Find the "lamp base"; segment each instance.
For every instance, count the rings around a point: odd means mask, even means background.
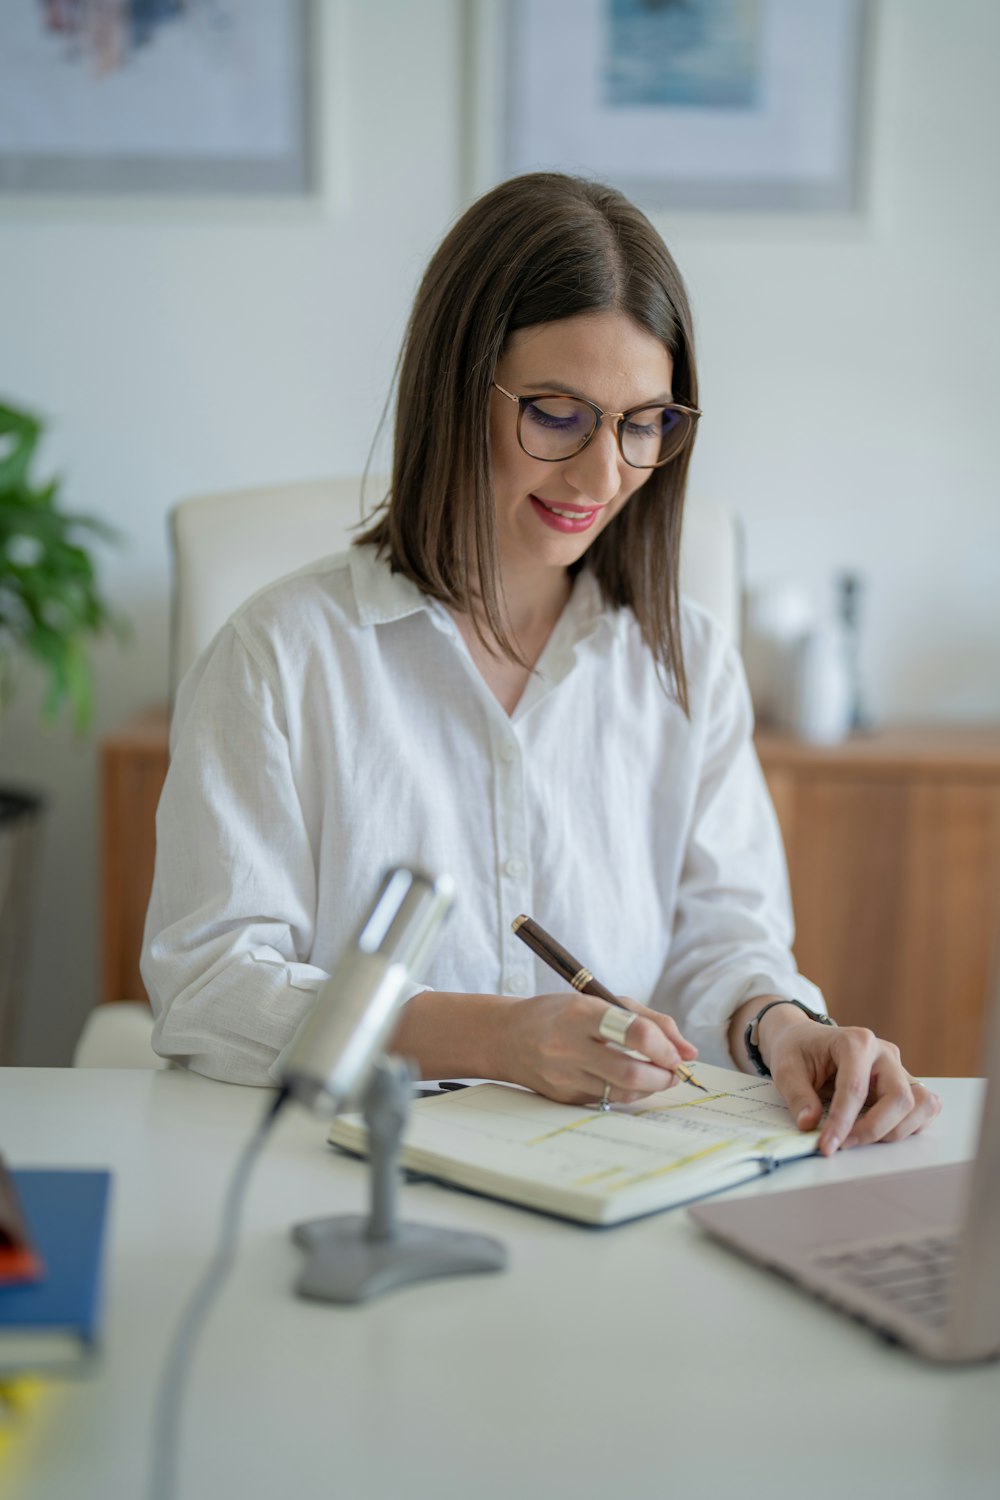
[[[310,1220],[293,1227],[292,1238],[311,1255],[295,1288],[297,1295],[307,1299],[344,1303],[362,1303],[395,1288],[430,1278],[502,1270],[508,1261],[505,1245],[491,1237],[422,1224],[398,1223],[389,1238],[371,1238],[371,1219],[365,1215],[347,1215]]]

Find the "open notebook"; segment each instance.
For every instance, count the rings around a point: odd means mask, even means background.
[[[772,1170],[776,1164],[815,1153],[819,1133],[799,1133],[776,1088],[767,1080],[699,1063],[696,1072],[709,1091],[708,1095],[685,1083],[633,1105],[615,1105],[609,1111],[558,1104],[531,1092],[499,1084],[482,1084],[416,1101],[412,1107],[401,1153],[404,1166],[448,1183],[548,1213],[596,1225],[614,1224],[707,1196]],[[364,1154],[367,1130],[360,1115],[343,1115],[334,1120],[328,1135],[332,1144]]]

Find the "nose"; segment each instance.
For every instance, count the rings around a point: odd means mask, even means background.
[[[607,504],[616,497],[621,487],[623,463],[613,429],[607,425],[602,425],[587,446],[564,463],[563,474],[567,481],[581,497],[594,503]]]

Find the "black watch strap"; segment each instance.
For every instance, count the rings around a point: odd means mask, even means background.
[[[800,1001],[789,998],[772,999],[766,1004],[761,1009],[745,1028],[744,1039],[745,1049],[748,1057],[759,1076],[771,1077],[770,1070],[764,1062],[759,1046],[759,1022],[768,1011],[775,1006],[785,1004],[794,1005],[806,1014],[813,1021],[826,1026],[832,1026],[836,1024],[828,1015],[815,1012]]]

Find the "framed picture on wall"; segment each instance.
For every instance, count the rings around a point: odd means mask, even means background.
[[[0,192],[62,194],[301,194],[310,188],[307,81],[309,0],[35,0],[0,6]]]
[[[796,210],[851,211],[859,206],[862,76],[867,37],[866,0],[601,0],[509,0],[504,6],[477,0],[473,29],[481,97],[475,108],[477,139],[474,187],[525,171],[552,167],[606,179],[649,209]]]

